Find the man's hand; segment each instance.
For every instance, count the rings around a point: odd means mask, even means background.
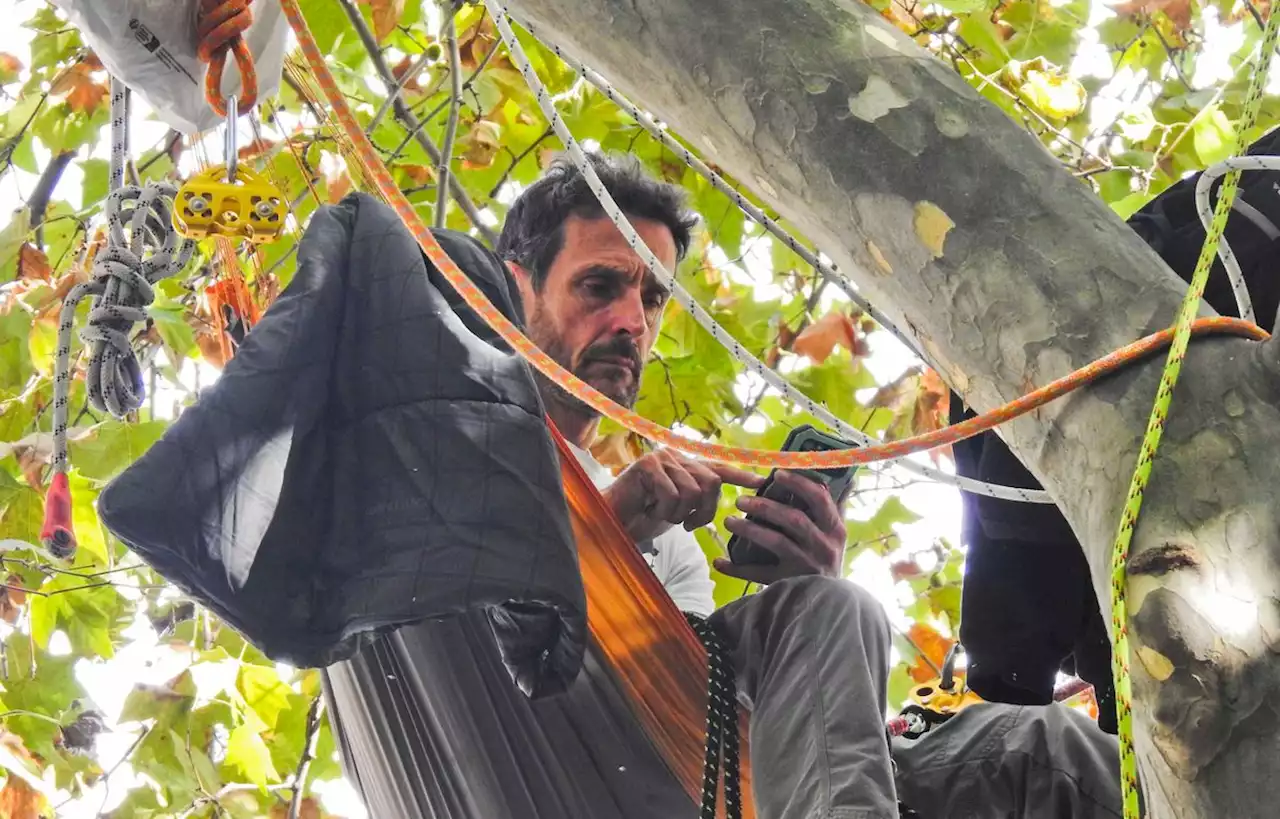
[[[778,531],[741,517],[726,518],[725,525],[728,530],[774,553],[780,561],[777,565],[736,565],[726,558],[717,558],[714,562],[716,569],[727,575],[756,583],[767,584],[790,577],[817,574],[838,578],[843,570],[847,529],[837,503],[820,483],[788,471],[778,470],[775,479],[781,486],[789,490],[807,506],[807,512],[765,497],[743,496],[736,502],[739,509],[776,527]]]
[[[722,484],[727,483],[749,488],[758,488],[765,480],[762,476],[726,465],[689,459],[668,448],[645,455],[620,474],[616,481],[602,493],[633,539],[638,543],[655,537],[678,523],[690,531],[709,523],[714,519]]]

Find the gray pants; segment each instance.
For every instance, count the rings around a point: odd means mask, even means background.
[[[891,759],[884,728],[890,637],[882,607],[867,592],[847,581],[813,577],[781,581],[721,609],[712,617],[732,643],[742,702],[751,709],[750,734],[754,795],[759,819],[898,819],[897,798],[925,819],[1086,819],[1121,816],[1117,743],[1083,715],[1062,706],[1022,707],[992,704],[974,705],[915,741],[894,740]]]

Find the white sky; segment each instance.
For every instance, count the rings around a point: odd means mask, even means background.
[[[188,658],[158,644],[151,626],[141,618],[128,632],[129,641],[112,661],[98,664],[82,662],[77,670],[81,680],[112,725],[127,694],[135,682],[162,683],[187,666]],[[958,492],[946,486],[924,482],[913,482],[898,494],[907,506],[922,516],[919,522],[899,527],[902,555],[928,551],[938,537],[958,543],[960,508]],[[1090,75],[1111,80],[1091,101],[1090,120],[1093,125],[1109,123],[1119,111],[1138,102],[1133,95],[1143,79],[1126,70],[1113,77],[1107,49],[1097,44],[1096,31],[1084,30],[1085,43],[1069,70],[1076,76]],[[1218,25],[1215,9],[1205,9],[1206,50],[1193,69],[1192,84],[1202,88],[1223,81],[1231,75],[1228,58],[1243,40],[1242,24],[1226,28]],[[852,579],[873,592],[898,624],[909,624],[901,608],[911,601],[908,587],[892,582],[887,560],[866,553],[855,563]],[[883,331],[870,336],[871,352],[865,364],[882,384],[918,362],[913,355]],[[109,810],[138,780],[128,763],[117,769],[105,802],[101,784],[76,804],[67,806],[60,815],[74,819],[94,817],[101,810]],[[12,23],[28,19],[42,3],[38,0],[9,0],[11,25],[0,27],[0,52],[9,52],[28,65],[30,32]],[[21,205],[38,177],[13,168],[0,179],[0,225]],[[150,150],[164,138],[166,130],[135,97],[131,144],[134,156]],[[345,782],[319,787],[327,808],[350,819],[358,819],[366,814]],[[100,735],[97,746],[104,769],[114,766],[136,737],[136,730],[125,729]],[[203,666],[198,681],[202,697],[234,682],[235,665],[225,663],[220,666]],[[82,180],[77,163],[67,168],[57,195],[79,206]],[[734,270],[735,279],[755,282],[761,299],[776,295],[776,286]],[[863,507],[851,510],[851,517],[866,518],[887,495],[888,491],[863,500]],[[746,263],[752,270],[769,270],[768,251],[762,243],[763,254],[753,250]],[[1106,6],[1094,0],[1088,25],[1095,26],[1111,15]],[[1280,92],[1280,82],[1274,74],[1267,87],[1270,93]],[[64,635],[56,635],[53,647],[69,650]],[[94,157],[108,158],[105,142],[94,149]],[[44,163],[50,157],[42,148],[37,148],[37,159]],[[242,122],[241,145],[252,138]],[[896,475],[909,482],[914,476],[895,469]],[[206,385],[216,374],[210,370],[201,377]],[[214,157],[218,152],[216,135],[212,148]],[[828,296],[826,305],[835,304],[835,296]],[[189,386],[194,386],[191,371],[187,371]]]

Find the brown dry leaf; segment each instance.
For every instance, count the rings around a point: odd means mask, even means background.
[[[81,61],[62,72],[52,83],[51,94],[65,94],[65,100],[69,108],[74,112],[79,112],[91,115],[106,101],[109,95],[109,87],[104,83],[95,81],[92,76],[95,69],[86,62]]]
[[[406,56],[391,69],[393,76],[397,83],[402,82],[404,77],[417,61]],[[403,86],[405,91],[421,91],[422,87],[419,82],[422,73],[420,73]]]
[[[95,71],[105,70],[105,66],[93,50],[87,50],[81,60],[81,64],[87,66],[90,70]]]
[[[299,810],[298,815],[299,819],[322,819],[327,816],[335,819],[330,815],[323,812],[317,800],[312,797],[305,797],[299,803]],[[268,819],[286,819],[289,814],[289,804],[281,802],[274,805],[268,815]]]
[[[424,185],[433,181],[436,177],[436,173],[434,169],[428,165],[412,164],[402,164],[397,167],[404,172],[408,179],[418,185]]]
[[[941,668],[953,641],[943,636],[935,629],[927,624],[915,623],[908,630],[909,639],[937,668]],[[910,675],[918,684],[937,678],[937,673],[922,656],[917,656],[909,670]]]
[[[483,169],[491,166],[500,148],[500,126],[496,123],[486,119],[481,119],[474,124],[464,138],[460,142],[466,147],[463,156],[463,167],[469,169]]]
[[[8,777],[0,791],[0,817],[7,819],[40,819],[52,815],[52,809],[48,800],[36,787],[42,783],[34,771],[38,769],[36,760],[18,735],[5,731],[0,737],[0,754],[3,758]]]
[[[1129,2],[1113,5],[1112,9],[1117,15],[1122,16],[1137,17],[1143,13],[1151,14],[1158,11],[1163,12],[1175,26],[1176,31],[1183,32],[1191,28],[1192,0],[1129,0]]]
[[[626,430],[599,437],[589,450],[596,460],[616,474],[632,464],[644,454],[640,438]]]
[[[465,74],[473,72],[499,39],[496,29],[490,15],[486,14],[471,28],[460,34],[458,39],[460,66]],[[505,57],[501,58],[496,57],[490,61],[489,67],[499,62],[507,63]]]
[[[375,38],[380,43],[396,29],[403,14],[406,0],[361,0],[361,4],[371,7]]]
[[[920,375],[920,369],[912,367],[908,369],[893,381],[879,388],[868,403],[868,407],[897,410],[914,391],[917,386],[917,380]]]
[[[21,614],[22,607],[26,601],[27,594],[22,588],[22,578],[15,574],[10,574],[6,580],[6,587],[0,590],[0,618],[11,625],[17,621]]]
[[[196,344],[206,362],[220,371],[225,364],[225,353],[221,339],[211,331],[197,331],[194,335]]]
[[[17,265],[17,280],[35,280],[50,281],[52,277],[52,270],[46,254],[34,245],[30,243],[24,243],[19,250]]]
[[[856,357],[863,355],[867,352],[865,343],[858,338],[857,328],[853,320],[848,314],[833,311],[807,327],[797,335],[791,348],[796,354],[805,355],[817,364],[822,364],[831,354],[837,346],[842,346]]]
[[[934,431],[945,426],[949,418],[950,391],[935,370],[927,369],[919,379],[919,387],[911,423],[911,434],[916,435]],[[936,465],[940,465],[940,461],[943,456],[953,459],[950,446],[930,450],[929,455]]]

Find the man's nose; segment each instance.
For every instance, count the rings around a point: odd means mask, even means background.
[[[644,336],[649,328],[649,322],[642,295],[638,289],[629,292],[614,303],[611,313],[611,325],[610,330],[612,334],[628,334],[638,339]]]

